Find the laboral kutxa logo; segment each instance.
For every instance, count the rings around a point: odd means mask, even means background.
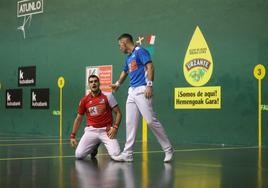
[[[6,92],[6,108],[22,108],[22,102],[23,104],[22,97],[22,89],[7,89]]]
[[[27,67],[19,67],[18,70],[18,86],[34,86],[36,82],[36,66],[29,66]]]
[[[34,109],[49,109],[49,88],[40,88],[36,89],[31,89],[31,108]]]
[[[184,59],[183,70],[185,78],[188,83],[193,86],[202,86],[206,84],[210,79],[213,71],[213,62],[211,54],[209,48],[203,35],[199,27],[197,26],[190,42]]]

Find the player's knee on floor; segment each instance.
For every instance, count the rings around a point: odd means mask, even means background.
[[[76,159],[81,160],[83,159],[88,155],[84,153],[76,150],[75,155]]]
[[[118,156],[120,153],[120,149],[118,149],[120,148],[116,149],[113,151],[108,154],[112,157],[115,156]]]

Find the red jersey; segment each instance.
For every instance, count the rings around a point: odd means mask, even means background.
[[[105,93],[101,92],[100,94],[94,97],[90,94],[87,95],[81,99],[78,109],[78,113],[83,116],[86,112],[87,122],[87,126],[92,126],[100,128],[109,125],[111,126],[113,123],[112,108],[116,106],[117,106],[117,102],[114,97],[111,93]]]

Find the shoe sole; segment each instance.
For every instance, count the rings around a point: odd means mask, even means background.
[[[128,160],[120,159],[116,159],[112,158],[113,161],[120,162],[133,162],[133,160]]]
[[[172,162],[172,159],[168,160],[164,160],[164,163],[168,163]]]
[[[133,160],[120,160],[112,159],[113,161],[120,162],[133,162]]]
[[[166,163],[170,163],[173,159],[174,155],[174,151],[172,151],[172,157],[168,160],[163,160],[165,164]]]

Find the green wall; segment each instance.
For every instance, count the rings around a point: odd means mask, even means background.
[[[136,1],[124,0],[64,0],[44,1],[44,13],[33,15],[30,27],[26,28],[26,39],[17,28],[23,23],[23,18],[16,18],[17,0],[0,0],[0,82],[2,86],[0,93],[0,133],[14,135],[59,136],[59,116],[54,116],[51,111],[59,109],[59,90],[57,86],[57,80],[60,75],[65,77],[65,86],[63,90],[63,137],[68,139],[78,104],[84,93],[85,82],[85,66],[113,64],[114,82],[121,71],[124,57],[118,49],[117,38],[121,33],[130,32],[136,39],[139,35],[156,34],[153,59],[156,70],[154,89],[154,101],[155,109],[173,143],[197,143],[247,145],[257,145],[257,125],[258,121],[257,106],[257,81],[253,75],[253,67],[261,62],[268,70],[268,37],[267,12],[268,4],[267,0],[209,0],[205,1],[191,0],[170,0],[166,1],[156,0]],[[182,66],[185,54],[192,35],[197,24],[201,29],[210,49],[214,64],[214,69],[211,79],[205,86],[221,86],[222,106],[221,110],[174,110],[174,87],[191,87],[184,78]],[[18,88],[17,81],[17,70],[19,66],[30,66],[36,64],[37,74],[37,83],[35,88],[50,87],[50,110],[30,110],[30,87],[23,87],[23,101],[24,105],[22,109],[5,109],[5,89],[12,88]],[[115,95],[124,113],[127,94],[127,83]],[[268,111],[263,111],[263,144],[268,145]],[[268,75],[263,79],[263,104],[268,104]],[[124,118],[120,130],[119,139],[123,141],[125,137]],[[150,132],[149,139],[155,141]]]

